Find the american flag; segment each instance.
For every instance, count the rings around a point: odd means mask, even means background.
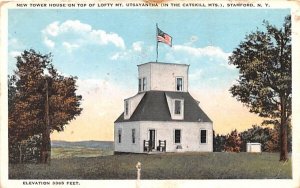
[[[166,33],[165,33],[157,27],[157,41],[160,42],[164,43],[170,46],[172,46],[172,37]]]

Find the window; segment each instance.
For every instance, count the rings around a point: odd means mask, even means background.
[[[125,104],[125,115],[127,116],[129,113],[129,103],[126,99]]]
[[[180,115],[181,113],[181,101],[179,100],[175,100],[175,109],[174,113],[177,115]]]
[[[138,88],[139,92],[144,91],[146,90],[147,86],[147,82],[146,77],[142,77],[144,78],[139,78],[139,83]]]
[[[200,133],[201,131],[200,135],[201,133],[200,137],[201,135],[200,139],[201,145],[203,143],[207,143],[207,130],[201,130]]]
[[[118,129],[118,143],[121,143],[122,134],[122,130],[120,129]]]
[[[139,86],[138,84],[138,90],[139,92],[142,91],[142,79],[139,79],[139,84],[138,82]]]
[[[176,98],[170,99],[169,96],[167,96],[168,100],[169,109],[171,114],[171,118],[174,120],[184,120],[184,107],[185,107],[184,103],[184,99],[182,98]],[[200,132],[196,133],[199,134],[199,133]]]
[[[175,129],[174,135],[175,139],[174,138],[175,143],[181,143],[181,130],[179,129]]]
[[[135,143],[135,129],[132,129],[132,143]]]
[[[145,92],[146,88],[147,81],[145,77],[143,79],[143,92],[144,90]]]
[[[183,91],[183,78],[179,77],[177,78],[176,79],[176,91]]]

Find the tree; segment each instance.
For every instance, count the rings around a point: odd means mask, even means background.
[[[243,142],[242,145],[242,150],[245,151],[246,151],[246,144],[256,142],[261,143],[262,151],[272,152],[276,151],[280,151],[278,149],[278,131],[275,129],[274,129],[267,127],[264,128],[260,126],[254,125],[251,126],[253,127],[245,131],[241,132],[241,138]]]
[[[226,135],[221,135],[217,134],[214,138],[214,152],[220,152],[224,151],[224,148],[226,139]]]
[[[291,89],[292,85],[291,70],[291,17],[287,16],[282,28],[278,28],[265,21],[264,24],[266,28],[266,31],[256,31],[246,36],[245,41],[242,41],[229,58],[229,64],[235,65],[239,70],[240,75],[239,76],[238,83],[229,88],[233,96],[250,108],[250,112],[257,113],[260,117],[268,118],[263,123],[270,124],[278,124],[280,128],[280,160],[284,161],[288,160],[287,151],[287,130],[290,125],[290,119],[292,114],[291,107],[291,103],[292,93]]]
[[[17,56],[17,69],[13,75],[9,77],[8,88],[8,121],[9,141],[10,155],[18,154],[14,148],[19,148],[18,150],[20,162],[23,154],[21,149],[24,145],[24,140],[26,140],[30,137],[41,132],[44,125],[43,113],[41,100],[43,100],[43,87],[41,83],[43,70],[49,64],[48,60],[49,56],[44,56],[40,54],[37,54],[33,51],[24,51],[21,56]]]
[[[279,142],[279,136],[278,132],[279,133],[278,129],[274,128],[275,129],[270,129],[270,133],[269,138],[264,144],[264,150],[268,152],[276,152],[274,151],[278,152],[280,150],[278,142]]]
[[[71,76],[69,77],[63,76],[59,74],[52,64],[51,54],[43,55],[32,50],[25,50],[21,55],[17,57],[17,69],[11,78],[9,84],[9,111],[9,138],[11,139],[11,143],[16,143],[29,138],[34,135],[41,134],[42,138],[40,161],[44,163],[50,161],[51,151],[50,133],[56,130],[58,132],[63,131],[65,126],[72,120],[81,113],[80,102],[82,98],[80,95],[76,95],[76,77]],[[50,74],[46,76],[45,71]]]
[[[240,152],[242,142],[241,139],[240,135],[237,131],[236,129],[231,132],[231,133],[226,136],[225,145],[224,147],[225,151],[234,152]]]

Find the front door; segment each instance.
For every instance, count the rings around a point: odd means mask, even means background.
[[[150,131],[149,129],[149,146],[150,150],[156,149],[155,148],[155,130],[151,129]]]

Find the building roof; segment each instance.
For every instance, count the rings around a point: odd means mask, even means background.
[[[158,64],[169,65],[173,65],[186,66],[190,66],[188,64],[184,64],[180,63],[182,64],[176,63],[172,63],[158,62],[146,62],[148,63],[143,63],[136,66],[141,66],[147,64],[151,64],[149,63],[154,64]]]
[[[187,92],[182,92],[160,91],[147,91],[140,102],[135,110],[129,119],[124,119],[124,112],[119,116],[115,122],[120,122],[141,121],[171,121],[194,122],[212,122],[210,119],[199,106],[197,101]],[[184,120],[173,120],[170,113],[166,97],[166,95],[172,98],[184,99]]]

